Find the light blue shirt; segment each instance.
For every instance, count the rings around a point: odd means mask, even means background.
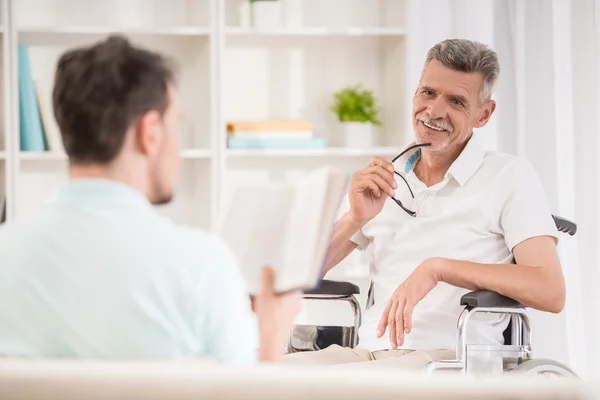
[[[253,362],[256,358],[257,340],[256,321],[251,309],[247,290],[233,255],[221,240],[203,231],[177,225],[158,214],[146,198],[126,185],[102,179],[77,179],[64,185],[34,213],[0,229],[0,354],[29,357],[66,357],[120,359],[162,359],[206,357],[233,364]]]

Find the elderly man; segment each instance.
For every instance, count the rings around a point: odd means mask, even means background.
[[[330,270],[356,249],[372,248],[371,278],[374,284],[374,305],[367,313],[359,334],[358,349],[348,349],[335,346],[318,352],[293,354],[286,357],[289,363],[337,364],[364,361],[400,367],[419,368],[434,360],[454,357],[460,296],[472,290],[491,290],[512,298],[532,308],[557,313],[563,309],[565,298],[565,284],[556,250],[557,232],[543,188],[535,172],[528,162],[515,156],[485,151],[473,137],[473,129],[485,126],[495,110],[496,102],[490,98],[500,70],[496,53],[480,43],[466,40],[447,40],[437,44],[429,50],[413,101],[413,123],[415,140],[394,163],[376,157],[364,168],[353,175],[343,215],[337,222],[327,266]],[[484,315],[473,321],[469,343],[501,344],[508,319],[500,315]]]

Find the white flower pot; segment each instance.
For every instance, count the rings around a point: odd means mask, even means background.
[[[371,123],[351,122],[344,122],[343,124],[344,138],[346,147],[355,148],[365,148],[373,146],[373,127]]]
[[[252,2],[252,23],[254,28],[261,30],[272,30],[281,28],[282,22],[282,9],[280,1],[259,1],[261,0]]]

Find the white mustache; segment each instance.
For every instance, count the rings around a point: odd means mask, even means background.
[[[453,129],[452,125],[441,119],[433,119],[427,116],[417,116],[417,120],[426,123],[435,127],[441,129],[445,130],[451,133]]]

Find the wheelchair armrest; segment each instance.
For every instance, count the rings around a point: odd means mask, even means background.
[[[461,306],[466,306],[470,308],[480,307],[495,308],[526,308],[522,304],[512,299],[492,291],[473,291],[462,296],[460,302]]]
[[[552,215],[553,218],[556,226],[559,231],[563,233],[567,233],[572,236],[577,232],[577,224],[560,216]]]
[[[321,295],[344,296],[352,296],[350,295],[360,294],[360,288],[356,285],[349,282],[343,282],[327,280],[322,280],[319,287],[304,293],[306,295]]]

